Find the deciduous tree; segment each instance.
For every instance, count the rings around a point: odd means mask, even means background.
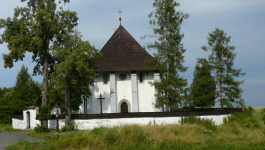
[[[65,115],[66,127],[70,127],[71,123],[71,98],[76,98],[80,97],[81,99],[81,94],[84,94],[88,98],[91,94],[89,86],[93,85],[94,81],[93,79],[96,75],[95,70],[95,63],[96,59],[100,56],[97,49],[93,46],[87,41],[81,41],[81,35],[76,29],[74,33],[69,32],[68,36],[64,37],[64,42],[61,42],[55,45],[54,49],[53,54],[55,58],[58,63],[55,66],[55,72],[51,76],[51,81],[56,87],[59,90],[65,95],[65,105],[66,113]]]
[[[33,53],[32,60],[37,63],[34,68],[33,75],[39,74],[43,75],[43,89],[42,96],[43,94],[42,106],[48,106],[48,100],[47,96],[48,90],[48,83],[49,71],[52,71],[53,67],[54,61],[51,57],[50,50],[50,46],[53,45],[53,41],[56,40],[60,42],[66,31],[72,30],[77,24],[78,17],[76,16],[76,12],[65,11],[61,8],[56,12],[56,0],[29,0],[26,7],[18,7],[14,9],[14,16],[11,20],[10,16],[6,19],[0,19],[0,28],[5,28],[4,32],[1,36],[0,43],[6,42],[9,50],[9,54],[3,54],[3,58],[5,63],[3,67],[8,68],[6,67],[13,68],[13,62],[22,61],[25,56],[25,53],[28,52]],[[43,124],[47,127],[48,123],[46,119]],[[66,3],[70,2],[70,0],[61,0]],[[27,1],[27,0],[20,0],[23,2]]]
[[[234,52],[236,46],[232,46],[228,45],[232,36],[226,36],[228,35],[224,31],[217,28],[216,30],[211,33],[209,33],[209,37],[207,38],[208,42],[208,46],[204,46],[201,48],[205,51],[211,50],[211,53],[208,58],[209,62],[211,65],[215,75],[216,80],[215,80],[217,87],[218,92],[217,93],[217,97],[219,97],[219,101],[221,105],[222,109],[224,104],[225,105],[231,107],[232,107],[236,100],[240,99],[243,91],[240,87],[240,85],[245,81],[243,80],[241,81],[235,80],[235,77],[238,77],[246,74],[241,70],[243,69],[237,69],[233,68],[234,62],[236,55]]]

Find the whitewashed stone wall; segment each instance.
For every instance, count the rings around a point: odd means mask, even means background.
[[[23,120],[18,119],[14,118],[12,118],[12,127],[15,129],[27,129],[28,125],[27,127],[28,116],[27,118],[27,112],[29,112],[30,116],[30,129],[34,129],[37,125],[38,124],[40,124],[40,121],[38,120],[36,120],[36,116],[38,112],[39,107],[38,109],[38,107],[34,107],[36,108],[34,109],[23,110]]]
[[[72,119],[72,124],[73,122],[75,124],[75,128],[79,130],[89,130],[100,127],[110,127],[124,125],[131,125],[135,124],[142,125],[154,124],[158,125],[173,124],[180,124],[179,122],[181,119],[181,117],[145,117],[139,118],[141,117],[137,118],[125,118],[105,119]],[[231,115],[229,114],[225,115],[216,115],[202,116],[198,116],[198,117],[211,119],[216,123],[214,124],[219,125],[223,124],[223,118],[224,118]],[[13,118],[12,120],[12,124],[13,128],[18,129],[26,129],[26,123]],[[51,129],[56,129],[56,120],[54,119],[48,121],[48,127]],[[59,126],[60,130],[64,125],[65,127],[65,119],[59,119]],[[40,121],[36,120],[32,121],[32,123],[39,124],[40,124]],[[37,125],[32,125],[32,129]]]

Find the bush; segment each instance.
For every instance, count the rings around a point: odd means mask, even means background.
[[[262,122],[263,120],[265,125],[265,108],[263,108],[262,110],[261,108],[262,120]]]
[[[252,112],[256,112],[255,111],[252,106],[248,106],[248,110]]]
[[[42,125],[36,125],[38,126],[34,128],[34,132],[37,133],[45,133],[49,132],[49,129],[46,127]]]
[[[14,113],[13,109],[11,107],[7,106],[0,106],[0,124],[12,124],[12,116]]]
[[[64,132],[73,131],[75,128],[75,124],[71,123],[70,127],[68,128],[65,126],[61,128],[61,131]]]
[[[257,128],[261,127],[261,125],[259,121],[255,119],[252,115],[252,113],[254,109],[250,106],[248,108],[246,107],[243,108],[243,112],[240,112],[232,113],[230,117],[229,115],[228,117],[223,119],[224,124],[227,124],[236,122],[242,126],[243,127],[251,128],[252,127]]]

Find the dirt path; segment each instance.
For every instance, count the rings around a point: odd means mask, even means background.
[[[27,130],[24,131],[14,132],[4,131],[0,131],[0,150],[4,150],[5,148],[6,147],[12,144],[19,142],[19,140],[25,140],[34,142],[45,141],[42,139],[26,136]]]

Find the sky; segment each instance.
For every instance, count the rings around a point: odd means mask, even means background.
[[[265,0],[178,0],[180,6],[175,9],[181,11],[190,15],[188,19],[183,21],[181,28],[181,32],[185,35],[182,41],[186,49],[184,66],[189,67],[186,72],[181,74],[188,80],[189,84],[192,82],[194,69],[198,58],[207,58],[210,52],[206,52],[201,49],[202,46],[207,45],[207,40],[208,34],[218,28],[225,31],[231,38],[229,45],[235,45],[236,58],[234,62],[234,68],[238,69],[242,68],[246,75],[241,77],[236,78],[236,80],[244,80],[244,84],[241,85],[243,92],[242,96],[245,100],[247,105],[254,106],[265,106],[265,15]],[[154,0],[70,0],[70,3],[66,4],[61,3],[58,7],[63,7],[63,9],[77,12],[79,19],[77,28],[83,36],[82,40],[86,40],[99,49],[103,47],[120,24],[118,10],[124,11],[121,14],[122,19],[121,23],[124,28],[143,46],[157,39],[150,37],[141,40],[140,37],[153,34],[152,28],[150,28],[148,14],[154,10],[153,4]],[[14,63],[14,68],[4,68],[4,62],[1,54],[0,61],[0,87],[12,87],[15,83],[17,74],[23,64],[28,67],[30,75],[32,74],[35,63],[32,63],[31,57],[32,53],[26,53],[24,60]],[[26,2],[20,2],[20,0],[1,0],[0,11],[0,18],[5,19],[8,17],[13,17],[14,7],[26,7]],[[6,42],[0,46],[0,53],[5,54],[9,53]],[[34,76],[33,79],[42,83],[42,76]],[[4,29],[0,29],[0,36],[4,31]],[[149,50],[150,55],[156,51]]]

